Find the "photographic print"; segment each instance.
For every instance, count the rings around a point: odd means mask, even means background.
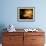
[[[20,21],[30,21],[28,22],[33,21],[35,20],[35,8],[33,7],[18,7],[17,10],[17,20]]]

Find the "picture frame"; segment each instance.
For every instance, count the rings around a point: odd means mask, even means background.
[[[17,21],[26,22],[31,22],[35,21],[35,7],[18,7],[17,10]]]

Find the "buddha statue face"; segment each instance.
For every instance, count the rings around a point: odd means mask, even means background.
[[[22,16],[27,17],[29,18],[32,17],[33,13],[33,10],[29,9],[27,9],[24,11],[24,15]]]

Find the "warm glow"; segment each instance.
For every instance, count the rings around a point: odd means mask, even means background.
[[[33,11],[31,10],[25,10],[24,18],[25,17],[32,17],[33,13]]]

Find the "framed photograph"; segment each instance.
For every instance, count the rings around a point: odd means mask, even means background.
[[[17,20],[20,21],[26,21],[24,22],[29,21],[27,22],[35,21],[35,8],[33,7],[18,7],[17,10]]]

